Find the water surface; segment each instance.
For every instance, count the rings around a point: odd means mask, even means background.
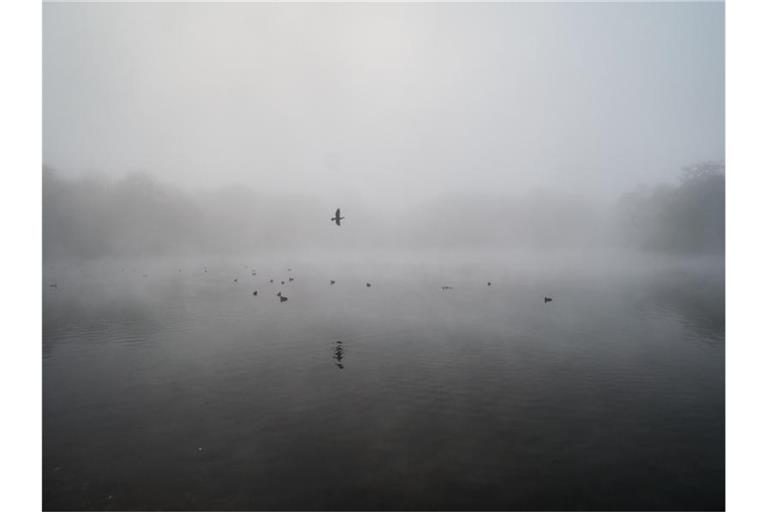
[[[50,509],[722,509],[724,505],[724,284],[722,261],[574,255],[566,258],[498,256],[473,257],[443,255],[304,260],[298,256],[50,263],[44,270],[43,368],[44,508]]]

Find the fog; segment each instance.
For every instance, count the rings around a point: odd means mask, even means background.
[[[42,304],[43,510],[722,510],[725,506],[725,300],[724,9],[722,3],[383,4],[47,3],[43,6]]]
[[[724,11],[722,3],[383,5],[163,4],[45,4],[43,10],[43,237],[45,259],[312,249],[628,248],[690,254],[724,252]],[[328,220],[337,207],[346,218],[340,228]]]

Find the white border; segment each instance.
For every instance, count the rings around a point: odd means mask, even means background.
[[[765,237],[766,205],[768,150],[764,125],[768,110],[766,99],[768,84],[765,62],[767,7],[763,1],[730,1],[726,3],[726,180],[727,243],[726,264],[726,439],[726,504],[728,510],[766,510],[768,503],[764,491],[766,472],[764,468],[768,430],[765,393],[767,389],[765,379],[768,353],[764,322],[767,254]]]
[[[42,366],[41,333],[41,181],[42,122],[41,45],[41,4],[31,1],[0,2],[0,169],[2,173],[2,247],[0,264],[3,286],[0,294],[2,317],[2,368],[0,372],[0,386],[2,401],[0,481],[3,489],[0,498],[2,510],[40,510],[42,501],[41,470],[41,370]]]

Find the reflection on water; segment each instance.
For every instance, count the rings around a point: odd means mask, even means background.
[[[336,366],[340,369],[345,368],[341,362],[344,357],[344,349],[342,341],[336,341],[333,351],[333,357],[335,361]]]
[[[291,305],[254,297],[231,281],[257,272],[259,289],[283,298],[281,287],[265,276],[285,274],[284,260],[259,265],[253,258],[234,262],[101,263],[46,268],[43,295],[44,505],[46,509],[647,509],[715,509],[724,507],[724,281],[721,265],[627,265],[559,268],[548,262],[402,262],[373,265],[291,261],[302,278],[290,282]],[[354,364],[346,365],[347,345],[354,346]],[[448,281],[456,288],[450,294],[440,288]],[[543,295],[558,299],[544,306]],[[332,276],[346,276],[331,287]],[[374,277],[377,287],[363,286]]]
[[[647,299],[649,304],[660,312],[676,316],[686,328],[690,330],[693,338],[702,342],[718,344],[724,339],[725,331],[725,309],[724,276],[703,278],[697,273],[677,273],[672,275],[668,274],[660,276],[651,283]]]

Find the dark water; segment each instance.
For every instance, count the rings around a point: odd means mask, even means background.
[[[575,254],[567,264],[537,257],[385,259],[332,262],[250,258],[228,261],[98,262],[79,265],[50,264],[44,269],[43,408],[44,448],[44,509],[724,509],[724,280],[722,262],[606,258],[601,261]],[[281,289],[288,300],[282,303],[275,294]]]

